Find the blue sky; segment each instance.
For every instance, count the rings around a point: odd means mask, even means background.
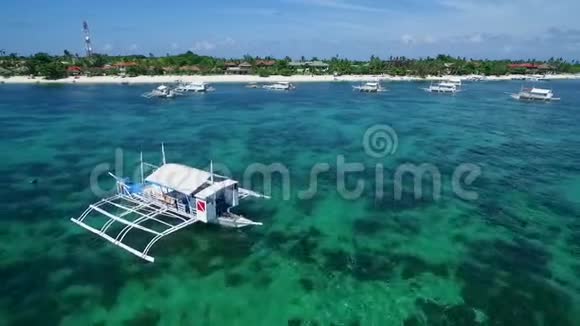
[[[0,50],[25,54],[41,51],[60,54],[65,48],[74,53],[83,53],[82,20],[88,20],[95,50],[100,53],[117,54],[137,53],[162,55],[190,50],[197,53],[226,57],[236,57],[244,54],[301,57],[329,57],[336,56],[365,59],[371,55],[421,57],[442,53],[475,58],[545,58],[554,56],[580,60],[580,0],[408,0],[404,1],[378,0],[303,0],[187,1],[183,0],[163,1],[81,1],[57,0],[49,1],[31,0],[5,3],[0,14]]]

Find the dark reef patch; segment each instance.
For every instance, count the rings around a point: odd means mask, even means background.
[[[549,254],[536,244],[521,238],[516,238],[513,243],[499,241],[474,243],[470,245],[471,262],[462,264],[456,273],[464,282],[462,294],[466,304],[485,312],[488,316],[490,325],[556,325],[569,326],[573,325],[568,314],[571,308],[571,299],[565,294],[550,284],[546,280],[552,277],[547,265],[551,258]]]
[[[378,198],[368,205],[367,206],[369,211],[378,213],[393,212],[400,212],[410,210],[418,210],[435,204],[436,202],[433,198],[431,192],[424,192],[421,197],[417,198],[416,199],[413,190],[403,189],[400,197],[396,197],[395,193],[389,185],[387,185],[382,198]],[[373,196],[370,198],[374,198],[374,194]]]
[[[447,265],[443,264],[432,264],[428,263],[421,259],[417,257],[408,255],[395,255],[393,258],[396,264],[402,266],[402,272],[401,277],[404,279],[408,279],[413,278],[419,276],[424,273],[431,273],[438,276],[445,278],[449,278],[449,271]]]
[[[319,238],[322,237],[322,233],[317,229],[311,226],[307,231],[297,234],[279,231],[273,231],[268,233],[265,240],[267,245],[271,248],[278,250],[294,259],[304,263],[316,263],[316,255],[319,245]]]
[[[299,282],[303,290],[304,290],[307,292],[311,292],[313,291],[315,287],[314,283],[315,282],[310,279],[306,278],[300,278]]]
[[[395,272],[399,267],[402,271],[402,277],[406,279],[416,277],[424,273],[431,273],[438,276],[449,277],[449,271],[445,265],[430,264],[416,257],[407,255],[393,254],[386,251],[379,251],[366,248],[358,248],[353,255],[343,250],[325,250],[322,252],[323,258],[323,267],[326,271],[343,273],[351,276],[360,281],[387,281],[395,276]]]
[[[123,322],[123,325],[128,326],[153,326],[158,325],[161,318],[161,312],[148,308],[138,313],[133,319],[129,320]]]
[[[381,220],[374,218],[366,217],[364,218],[360,218],[355,220],[353,224],[353,229],[356,234],[371,236],[375,235],[383,231],[386,227],[385,222]]]
[[[297,207],[304,215],[308,217],[313,217],[312,213],[316,207],[319,200],[317,196],[312,197],[314,198],[304,199],[300,199],[296,201],[296,203],[295,207]]]
[[[317,237],[311,235],[307,233],[306,235],[298,239],[292,244],[288,250],[288,254],[295,259],[305,263],[316,263],[315,254],[318,248],[318,244]]]
[[[396,263],[392,260],[387,258],[380,258],[376,252],[364,251],[361,250],[356,253],[351,261],[349,261],[349,266],[347,266],[351,271],[352,276],[361,281],[386,281],[392,277],[394,268]]]
[[[288,320],[287,323],[288,326],[299,326],[303,325],[303,320],[299,318],[292,318]]]
[[[225,274],[225,282],[226,286],[231,287],[236,287],[242,285],[244,282],[244,278],[241,274],[233,272],[230,272]]]
[[[424,316],[414,316],[407,319],[404,323],[405,326],[423,325],[444,326],[471,326],[481,325],[477,320],[476,312],[471,307],[464,305],[447,306],[439,305],[433,302],[422,299],[417,299],[416,304],[421,310]]]
[[[105,309],[109,309],[117,303],[117,298],[127,279],[131,278],[144,279],[146,273],[137,274],[131,273],[121,267],[119,260],[105,254],[101,262],[96,264],[90,260],[85,260],[76,256],[69,256],[65,259],[53,259],[36,257],[34,261],[22,261],[8,264],[4,263],[0,269],[0,277],[4,280],[0,285],[0,289],[2,306],[7,308],[12,312],[9,323],[16,325],[58,325],[62,317],[71,312],[67,310],[78,306],[80,300],[87,299],[84,294],[75,295],[68,298],[64,302],[62,297],[56,294],[71,286],[90,286],[100,289],[98,298],[89,298],[101,304]],[[71,273],[66,279],[66,283],[55,283],[50,280],[51,273],[61,269],[70,269]],[[34,306],[34,310],[21,308],[27,305]]]
[[[522,238],[516,238],[513,243],[502,241],[486,242],[472,245],[472,249],[478,252],[477,259],[479,262],[489,266],[494,266],[498,271],[502,271],[508,273],[529,273],[548,278],[552,275],[547,265],[551,258],[548,252],[536,244]]]

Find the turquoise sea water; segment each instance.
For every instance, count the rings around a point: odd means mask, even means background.
[[[0,85],[0,204],[0,325],[514,325],[580,325],[580,82],[547,82],[563,100],[557,103],[522,103],[511,100],[503,92],[518,91],[521,83],[509,82],[465,84],[465,92],[454,97],[429,95],[419,90],[420,83],[385,83],[391,92],[379,94],[355,94],[348,83],[299,84],[294,92],[281,93],[217,84],[215,92],[168,100],[149,100],[138,96],[153,86]],[[253,163],[282,163],[290,172],[290,198],[284,198],[281,178],[274,177],[272,199],[245,202],[238,211],[265,224],[240,231],[198,224],[177,233],[153,247],[154,264],[146,263],[69,222],[97,198],[90,188],[90,174],[97,166],[115,168],[117,148],[123,151],[119,174],[133,176],[141,149],[150,162],[160,162],[159,145],[163,140],[169,161],[205,168],[211,158],[219,169],[242,181],[245,169]],[[440,200],[433,199],[433,187],[426,185],[422,198],[414,199],[412,178],[404,178],[402,199],[395,199],[393,172],[404,163],[431,164],[441,172],[443,188]],[[365,153],[362,140],[368,127],[388,124],[398,135],[398,145],[394,154],[376,158]],[[480,166],[482,175],[465,188],[478,194],[477,200],[463,200],[451,191],[453,171],[464,162]],[[366,166],[364,172],[350,174],[346,183],[350,190],[364,180],[364,193],[357,199],[344,199],[337,189],[337,157]],[[300,199],[299,193],[308,188],[312,166],[318,163],[328,163],[331,171],[319,175],[316,195],[309,199]],[[377,198],[375,165],[384,165],[383,196]],[[113,185],[105,176],[98,179],[103,189]]]

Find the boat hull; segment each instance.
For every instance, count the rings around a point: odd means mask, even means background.
[[[555,97],[549,98],[534,96],[529,96],[517,94],[511,94],[510,97],[516,100],[524,101],[543,102],[559,101],[561,99],[559,98],[553,98]]]
[[[354,87],[354,90],[361,92],[368,93],[377,93],[379,90],[375,88],[368,88],[358,87]]]
[[[264,89],[272,90],[277,91],[288,91],[292,89],[289,87],[281,87],[267,86],[269,85],[265,86],[264,85]]]
[[[459,91],[455,90],[448,90],[436,89],[424,88],[425,91],[429,93],[446,94],[455,94]]]

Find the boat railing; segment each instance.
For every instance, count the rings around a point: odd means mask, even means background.
[[[176,199],[172,197],[156,193],[144,192],[141,198],[146,201],[150,201],[154,203],[158,206],[166,208],[167,210],[176,214],[181,217],[173,216],[181,219],[185,218],[189,219],[191,218],[195,218],[195,210],[190,209],[188,212],[187,208],[188,206],[180,202]]]
[[[183,212],[187,213],[186,209],[186,205],[185,205],[182,203],[178,202],[177,206],[177,210]]]

